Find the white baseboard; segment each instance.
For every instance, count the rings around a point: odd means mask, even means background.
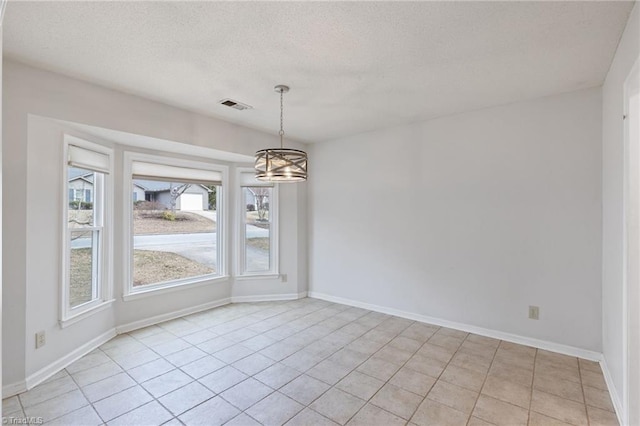
[[[46,380],[75,361],[94,350],[111,339],[116,336],[116,331],[114,327],[74,350],[68,354],[39,370],[26,378],[26,385],[27,389],[30,389]]]
[[[117,326],[116,330],[118,334],[126,333],[131,331],[150,326],[163,322],[199,312],[233,303],[271,301],[294,300],[307,297],[307,291],[301,293],[277,294],[254,296],[237,296],[218,300],[172,312]]]
[[[256,296],[245,296],[230,298],[226,298],[152,317],[115,327],[79,347],[70,353],[46,366],[28,377],[23,381],[2,386],[2,397],[6,398],[19,394],[35,387],[83,356],[94,350],[117,335],[128,332],[199,312],[233,303],[264,301],[296,300],[307,296],[307,292],[283,294]]]
[[[268,301],[278,301],[295,300],[307,297],[307,292],[302,292],[300,293],[278,294],[263,295],[247,296],[233,296],[231,299],[231,303],[261,302]]]
[[[118,334],[126,333],[132,331],[181,317],[214,308],[226,305],[233,302],[229,298],[222,299],[167,313],[121,325],[116,327],[116,330]]]
[[[421,322],[445,327],[463,331],[510,342],[534,347],[580,358],[596,361],[601,361],[603,355],[597,352],[583,349],[561,344],[489,329],[467,324],[455,322],[399,310],[366,303],[316,292],[309,291],[309,297],[361,308]]]
[[[612,377],[609,369],[605,359],[603,358],[600,362],[600,364],[609,393],[620,425],[625,425],[625,419],[623,406],[622,401],[614,385]]]
[[[2,397],[6,398],[24,392],[38,385],[68,366],[85,355],[89,353],[116,336],[116,329],[112,328],[69,353],[27,377],[26,380],[18,383],[6,385],[2,387]]]

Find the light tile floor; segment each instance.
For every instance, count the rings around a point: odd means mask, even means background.
[[[116,337],[30,391],[3,401],[3,412],[7,418],[42,417],[47,424],[72,425],[308,425],[406,425],[618,425],[601,370],[597,363],[471,334],[314,299],[293,301],[235,304],[180,318]]]

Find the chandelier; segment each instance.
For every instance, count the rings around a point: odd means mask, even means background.
[[[284,148],[283,145],[284,132],[283,127],[283,94],[289,92],[289,87],[285,85],[278,85],[273,89],[280,94],[280,148],[270,148],[257,151],[255,155],[255,164],[256,178],[261,181],[282,182],[300,182],[307,180],[307,153],[303,151],[295,149]]]

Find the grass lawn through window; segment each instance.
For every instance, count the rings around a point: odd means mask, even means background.
[[[212,269],[174,253],[156,251],[134,250],[134,267],[136,271],[134,282],[134,286],[174,280],[195,276],[210,274],[216,271]],[[71,264],[70,303],[72,307],[91,300],[91,248],[79,248],[71,250]]]
[[[198,276],[215,273],[215,269],[206,266],[175,253],[158,251],[134,250],[134,267],[135,273],[133,286],[138,286]]]
[[[205,264],[193,256],[189,257],[171,251],[171,244],[159,250],[153,248],[145,249],[134,249],[133,260],[133,286],[136,287],[216,273],[215,264]],[[193,235],[207,233],[212,235],[211,239],[215,242],[216,222],[198,213],[177,211],[174,220],[163,219],[163,211],[134,210],[134,235],[158,237],[177,235]],[[92,299],[91,271],[92,265],[91,248],[72,248],[70,262],[71,266],[70,277],[70,306],[77,306]],[[269,238],[260,237],[246,239],[248,245],[266,254],[269,250]],[[201,254],[206,249],[200,249],[196,242],[191,246],[187,243],[187,253]]]

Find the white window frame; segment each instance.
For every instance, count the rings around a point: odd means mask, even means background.
[[[123,293],[122,300],[128,301],[164,293],[182,290],[182,289],[208,285],[215,282],[224,282],[228,280],[228,239],[227,204],[226,199],[228,191],[228,167],[221,164],[179,159],[172,157],[147,154],[130,151],[124,151],[123,200],[123,229],[130,234],[123,237],[123,262],[124,268]],[[222,174],[222,184],[216,198],[218,220],[216,228],[216,249],[218,270],[216,273],[146,285],[136,289],[133,285],[133,256],[134,244],[133,221],[133,205],[131,191],[133,184],[133,165],[135,161],[161,165],[218,172]]]
[[[69,135],[63,135],[63,151],[62,212],[61,236],[63,252],[62,263],[60,309],[60,326],[64,328],[88,317],[108,307],[114,302],[111,267],[112,252],[113,206],[113,175],[114,163],[113,150],[105,146]],[[106,155],[109,163],[108,170],[104,172],[96,169],[101,179],[94,181],[93,198],[96,226],[86,228],[87,231],[92,231],[98,234],[98,240],[95,246],[97,253],[94,252],[92,280],[96,292],[95,299],[72,308],[70,304],[70,270],[71,230],[68,225],[69,192],[68,167],[69,144],[86,150]]]
[[[256,180],[249,185],[243,183],[243,174],[255,174],[255,169],[246,167],[237,167],[235,177],[237,192],[236,213],[237,211],[236,220],[237,224],[236,229],[236,260],[235,265],[236,279],[240,280],[249,279],[272,279],[279,278],[279,186],[273,183]],[[267,271],[258,271],[254,272],[246,271],[246,224],[244,188],[249,187],[261,187],[259,186],[272,188],[272,199],[269,200],[270,235],[270,269]]]

